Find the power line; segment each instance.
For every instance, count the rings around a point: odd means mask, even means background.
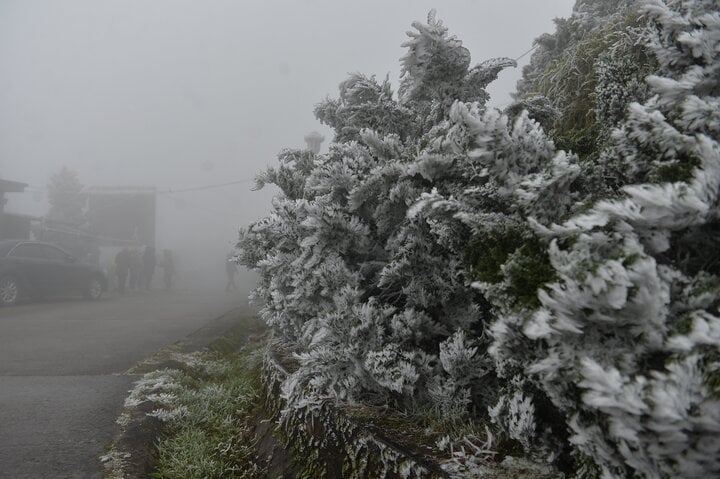
[[[514,59],[516,62],[524,57],[536,49],[539,45],[537,44],[535,45],[524,53],[518,57]]]
[[[192,187],[180,188],[169,188],[162,190],[157,190],[157,194],[170,193],[174,194],[177,193],[181,193],[199,191],[218,188],[251,182],[255,181],[255,178],[245,178],[229,182]],[[536,44],[513,60],[516,62],[525,57],[539,47],[539,44]],[[41,187],[31,185],[27,185],[26,188],[35,191],[46,191],[48,190],[47,186]],[[510,101],[497,107],[498,108],[502,108],[513,102]]]
[[[539,44],[537,44],[519,56],[515,58],[514,57],[514,61],[518,61],[532,52],[539,47]],[[514,101],[515,100],[511,100],[499,105],[494,107],[500,109],[501,109],[513,103]]]
[[[245,178],[229,182],[214,184],[193,187],[156,189],[157,194],[170,193],[179,193],[199,191],[218,188],[251,182],[255,181],[255,178]],[[42,187],[29,185],[25,188],[32,191],[48,191],[49,187]]]
[[[223,211],[211,208],[209,208],[190,202],[182,198],[182,206],[188,206],[197,210],[216,215],[235,218],[237,219],[238,215],[227,210],[223,210]],[[174,196],[170,193],[160,191],[158,194],[158,198],[164,198],[169,200],[177,201],[181,199]]]
[[[230,182],[215,184],[200,186],[197,187],[179,188],[178,189],[170,188],[166,190],[158,190],[158,193],[180,193],[187,192],[198,191],[223,187],[239,184],[251,182],[256,180],[253,178],[247,178]]]

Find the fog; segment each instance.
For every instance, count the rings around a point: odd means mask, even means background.
[[[385,76],[397,87],[403,41],[412,21],[424,19],[431,7],[472,53],[474,63],[495,56],[519,57],[530,49],[534,38],[553,29],[552,18],[569,16],[573,0],[452,0],[439,3],[421,0],[347,2],[335,0],[276,1],[104,0],[1,0],[0,5],[0,177],[30,184],[24,193],[8,195],[6,211],[42,217],[47,211],[47,179],[64,165],[77,171],[83,186],[151,186],[157,188],[157,246],[177,252],[180,284],[223,287],[225,255],[235,241],[237,228],[267,213],[274,190],[251,191],[253,175],[273,162],[277,152],[284,147],[304,147],[303,136],[314,129],[325,135],[324,151],[333,134],[313,117],[313,105],[326,96],[337,96],[337,85],[352,71]],[[506,71],[490,88],[492,106],[506,105],[529,55],[523,57],[518,69]],[[229,183],[238,184],[181,192],[177,190]]]

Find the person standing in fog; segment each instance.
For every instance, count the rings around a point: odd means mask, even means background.
[[[163,258],[161,266],[163,267],[164,273],[164,282],[166,290],[171,290],[173,276],[175,275],[175,268],[173,256],[171,251],[166,248],[163,252]]]
[[[133,248],[130,252],[129,273],[129,290],[140,290],[143,283],[143,260],[141,252],[137,248]]]
[[[143,265],[143,289],[149,290],[156,265],[155,248],[148,246],[145,249],[142,259]]]
[[[231,289],[236,290],[238,289],[235,281],[235,277],[237,273],[237,266],[232,252],[227,255],[226,262],[227,283],[226,287],[226,291],[230,291]]]
[[[117,254],[115,258],[115,272],[118,283],[118,289],[121,293],[125,292],[126,285],[130,268],[131,254],[127,247],[123,247]]]

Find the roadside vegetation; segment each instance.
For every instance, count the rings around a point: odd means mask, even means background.
[[[261,337],[251,335],[262,331],[262,325],[253,319],[248,319],[201,351],[181,352],[176,344],[167,348],[137,365],[130,373],[142,374],[125,401],[125,412],[116,420],[121,430],[122,444],[115,444],[101,460],[105,463],[106,479],[146,476],[150,467],[149,477],[160,479],[247,479],[264,477],[262,466],[258,464],[254,441],[249,429],[251,420],[262,410],[260,372],[265,344]]]
[[[690,478],[720,475],[720,400],[718,393],[720,362],[720,258],[716,252],[720,234],[720,17],[716,0],[577,0],[572,17],[557,21],[556,33],[541,36],[512,104],[504,112],[487,106],[487,85],[515,60],[497,57],[472,65],[470,53],[433,12],[408,33],[397,92],[388,81],[355,72],[340,85],[338,98],[324,100],[315,107],[316,118],[336,132],[327,154],[291,149],[281,151],[278,165],[258,175],[258,187],[274,183],[282,192],[273,201],[271,214],[240,231],[239,261],[260,273],[254,296],[274,339],[297,362],[278,386],[286,400],[279,422],[299,425],[313,407],[319,411],[328,404],[382,408],[428,417],[424,422],[449,436],[440,443],[458,459],[444,469],[455,477],[484,477],[487,465],[518,458],[551,467],[560,476],[588,479],[633,477]]]
[[[216,478],[247,479],[261,477],[261,468],[254,462],[255,454],[253,444],[243,440],[247,433],[248,419],[252,415],[260,397],[259,368],[261,359],[257,344],[252,350],[222,354],[213,352],[191,357],[187,368],[161,371],[147,375],[148,385],[161,384],[159,388],[151,386],[148,390],[141,384],[141,395],[159,405],[150,415],[157,417],[165,423],[166,427],[157,444],[157,460],[156,471],[151,477],[162,479],[211,479]]]

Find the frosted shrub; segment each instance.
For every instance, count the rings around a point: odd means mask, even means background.
[[[636,2],[609,0],[599,2],[579,1],[572,19],[558,23],[559,36],[543,36],[520,90],[525,95],[540,79],[557,78],[545,91],[554,98],[529,95],[506,113],[487,108],[485,87],[512,60],[496,59],[471,67],[469,53],[432,13],[426,23],[415,23],[403,60],[399,93],[395,96],[389,84],[356,73],[340,85],[340,99],[320,102],[315,115],[336,131],[327,155],[287,149],[280,154],[280,165],[258,176],[258,186],[271,182],[281,188],[270,215],[241,231],[240,260],[261,274],[254,297],[276,339],[293,352],[298,368],[288,375],[282,389],[290,407],[318,406],[327,399],[340,403],[370,403],[436,411],[493,425],[498,439],[575,477],[707,477],[720,473],[720,382],[719,253],[720,146],[720,14],[715,1],[649,1],[639,10]],[[568,48],[587,71],[593,103],[567,90],[582,78],[551,76],[559,55]],[[452,471],[484,470],[488,450],[477,446],[454,456]],[[583,114],[580,130],[545,129],[556,115],[564,123]],[[595,115],[607,122],[603,131],[586,119]],[[635,70],[626,57],[649,59]],[[560,108],[567,93],[573,102],[571,111]],[[560,150],[558,144],[582,147],[576,152]]]
[[[408,210],[427,189],[427,180],[436,182],[444,191],[462,191],[467,182],[463,168],[453,157],[467,153],[467,147],[455,143],[482,137],[482,131],[467,132],[467,127],[507,130],[506,119],[498,116],[486,126],[480,121],[487,96],[483,88],[513,61],[498,59],[470,67],[468,50],[432,14],[426,24],[414,24],[417,31],[406,45],[399,99],[395,98],[387,81],[382,84],[356,73],[340,85],[340,99],[323,101],[316,109],[316,116],[336,129],[336,139],[327,155],[313,156],[306,152],[287,150],[280,154],[281,165],[258,176],[259,185],[275,183],[284,193],[274,200],[274,213],[241,232],[241,261],[260,270],[261,282],[253,296],[264,303],[263,316],[277,336],[297,346],[300,367],[287,382],[315,396],[347,401],[426,401],[431,388],[438,402],[460,396],[463,410],[469,401],[471,381],[480,375],[481,353],[464,331],[479,323],[479,310],[467,292],[467,275],[462,257],[471,229],[448,215],[436,218],[424,213],[408,216]],[[542,144],[533,140],[525,147],[519,146],[529,160]],[[481,103],[457,103],[458,98]],[[430,112],[438,121],[427,122]]]
[[[566,418],[572,434],[569,440],[580,453],[588,457],[603,477],[699,477],[720,473],[718,429],[720,406],[717,396],[717,346],[713,334],[717,310],[717,263],[705,263],[703,272],[691,258],[702,253],[702,243],[691,249],[690,244],[676,240],[691,231],[716,225],[720,160],[717,132],[711,130],[719,111],[710,114],[707,105],[714,104],[720,84],[720,13],[707,2],[680,1],[664,3],[657,1],[647,3],[649,49],[655,54],[659,65],[658,73],[648,78],[650,100],[630,105],[625,120],[612,135],[612,143],[604,155],[617,157],[648,183],[624,186],[621,199],[599,201],[586,213],[575,215],[560,225],[541,226],[539,222],[531,222],[538,233],[551,240],[549,254],[558,279],[539,290],[540,308],[520,321],[498,320],[496,342],[491,349],[501,365],[513,361],[514,352],[502,343],[520,341],[512,336],[518,327],[535,343],[528,351],[525,371]]]

